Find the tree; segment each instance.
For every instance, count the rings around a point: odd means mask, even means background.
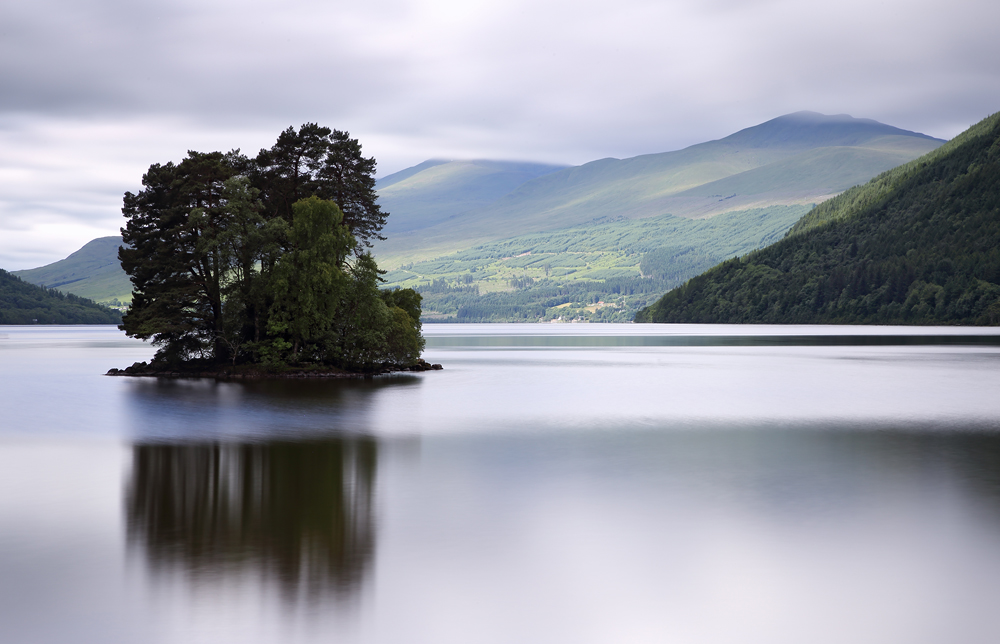
[[[180,164],[152,165],[141,181],[145,189],[137,194],[125,193],[123,213],[128,221],[122,231],[125,244],[119,251],[119,258],[133,285],[133,302],[123,319],[122,327],[131,336],[147,339],[164,348],[164,355],[174,361],[208,353],[223,357],[227,352],[223,340],[223,277],[229,270],[217,239],[225,218],[224,183],[234,175],[233,164],[239,153],[202,153],[191,151]]]
[[[271,278],[271,270],[275,265],[288,236],[288,226],[281,218],[269,220],[264,218],[258,190],[252,187],[247,176],[235,176],[225,182],[223,192],[225,203],[220,231],[214,238],[221,265],[226,267],[222,289],[224,299],[222,337],[234,361],[243,345],[261,342],[271,298],[266,287]]]
[[[320,126],[314,123],[305,123],[297,132],[292,126],[282,132],[271,149],[262,149],[252,163],[253,184],[261,191],[265,206],[271,216],[280,216],[290,223],[292,219],[291,204],[310,196],[331,200],[338,204],[344,214],[344,222],[363,246],[369,246],[372,239],[383,239],[378,232],[384,227],[387,215],[378,205],[374,178],[376,163],[375,158],[364,158],[359,140],[350,138],[348,133]]]
[[[283,254],[277,262],[272,279],[273,302],[270,308],[268,331],[273,338],[271,345],[273,353],[280,354],[289,349],[293,361],[314,361],[323,357],[324,348],[330,344],[331,327],[337,316],[349,278],[342,269],[345,259],[356,244],[346,227],[342,225],[343,215],[335,203],[313,196],[293,204],[293,221],[289,236],[289,250]]]
[[[318,194],[337,203],[344,214],[344,222],[364,245],[370,247],[369,239],[385,240],[379,233],[385,224],[388,213],[383,213],[376,201],[375,180],[376,162],[373,157],[367,158],[362,156],[361,146],[357,139],[351,139],[348,133],[333,129],[330,139],[330,145],[323,165],[318,172],[319,185]]]

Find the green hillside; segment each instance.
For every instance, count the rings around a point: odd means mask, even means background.
[[[121,322],[121,316],[118,312],[99,305],[94,302],[71,294],[69,295],[27,283],[0,268],[0,324],[11,325],[40,324],[117,324]]]
[[[765,249],[721,264],[675,289],[636,316],[636,321],[651,322],[739,323],[994,324],[1000,324],[1000,114],[994,114],[927,156],[888,172],[821,205],[800,220],[785,239]]]
[[[94,239],[66,258],[42,267],[12,273],[27,282],[109,304],[126,303],[131,300],[132,285],[121,267],[116,254],[123,241],[119,235]]]
[[[526,182],[490,204],[455,214],[453,209],[445,222],[422,216],[410,218],[412,222],[375,247],[381,264],[389,267],[453,252],[519,234],[575,227],[603,217],[642,218],[670,214],[700,218],[730,211],[778,205],[816,203],[884,171],[936,148],[942,141],[865,119],[802,112],[781,117],[723,138],[676,151],[624,159],[605,159],[545,174]],[[407,218],[408,201],[402,200],[389,209],[393,217]],[[411,175],[408,180],[416,182],[423,174],[442,171],[439,165]]]
[[[777,241],[808,210],[810,206],[775,206],[763,209],[726,213],[710,219],[695,220],[668,215],[636,220],[620,218],[567,229],[524,235],[483,245],[432,260],[407,264],[384,275],[390,286],[415,287],[422,293],[425,319],[445,321],[534,321],[558,319],[584,319],[596,321],[630,321],[638,310],[660,294],[729,257],[746,253]]]

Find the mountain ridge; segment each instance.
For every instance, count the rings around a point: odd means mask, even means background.
[[[625,159],[606,158],[552,172],[530,180],[487,205],[421,227],[413,226],[376,246],[376,254],[392,266],[416,257],[428,258],[428,252],[413,252],[414,248],[442,254],[504,237],[512,228],[523,234],[580,225],[602,216],[647,217],[670,213],[679,216],[706,217],[744,208],[795,203],[815,203],[934,148],[944,141],[868,119],[857,119],[844,115],[828,117],[812,111],[781,116],[724,137],[673,151],[641,155]],[[766,200],[739,194],[729,204],[718,204],[696,196],[699,187],[779,162],[821,147],[849,147],[863,170],[853,173],[838,173],[835,162],[816,168],[813,176],[801,176],[799,188],[792,194],[782,194],[774,187]]]

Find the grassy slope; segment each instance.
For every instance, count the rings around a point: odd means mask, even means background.
[[[131,300],[132,285],[121,267],[117,257],[117,251],[122,242],[121,237],[112,236],[95,239],[64,259],[42,267],[15,272],[14,274],[27,282],[73,294],[100,302],[108,303],[117,300],[124,303]]]
[[[492,321],[552,319],[556,317],[630,321],[637,310],[663,291],[725,259],[778,241],[789,227],[807,211],[809,206],[776,206],[771,208],[727,213],[710,219],[695,220],[668,215],[637,220],[621,218],[581,227],[525,235],[486,244],[433,260],[408,264],[386,274],[389,286],[417,287],[424,295],[424,309],[430,318]],[[609,305],[600,309],[593,305],[600,301]]]
[[[427,219],[425,227],[411,227],[376,247],[380,262],[391,267],[419,258],[425,259],[482,243],[509,237],[512,230],[522,233],[547,231],[576,226],[605,216],[648,217],[668,213],[701,217],[728,211],[779,204],[815,202],[941,145],[939,140],[867,120],[802,113],[782,117],[736,133],[728,137],[673,152],[640,156],[623,160],[605,159],[547,174],[527,182],[489,205],[454,216],[443,222]],[[817,148],[839,148],[826,154],[811,152]]]
[[[379,190],[387,187],[404,180],[418,173],[435,166],[449,163],[449,160],[439,159],[431,159],[416,165],[378,179],[375,187]]]
[[[741,259],[725,262],[663,296],[656,304],[640,312],[636,321],[667,322],[794,323],[1000,324],[1000,114],[995,114],[926,156],[885,173],[822,204],[800,220],[785,240]]]
[[[808,150],[783,160],[687,190],[661,202],[663,208],[680,216],[701,217],[717,213],[720,208],[735,209],[780,204],[817,203],[927,152],[937,144],[912,137],[889,136],[881,137],[867,146],[832,146]]]
[[[391,214],[382,235],[387,237],[441,223],[470,210],[486,206],[530,180],[564,168],[560,166],[531,163],[481,160],[467,161],[430,161],[378,180],[379,204]]]
[[[49,290],[23,281],[0,268],[0,324],[21,325],[26,324],[116,324],[121,322],[120,314],[86,299]]]

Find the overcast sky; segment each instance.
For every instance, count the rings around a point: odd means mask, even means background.
[[[349,131],[378,162],[381,176],[430,158],[488,158],[571,163],[679,149],[797,110],[852,114],[947,139],[1000,108],[1000,3],[995,0],[788,0],[430,1],[257,1],[34,0],[0,5],[0,267],[10,270],[36,267],[62,258],[93,238],[118,233],[122,193],[140,189],[141,174],[153,162],[179,161],[188,149],[256,151],[272,144],[280,129],[310,121]]]

